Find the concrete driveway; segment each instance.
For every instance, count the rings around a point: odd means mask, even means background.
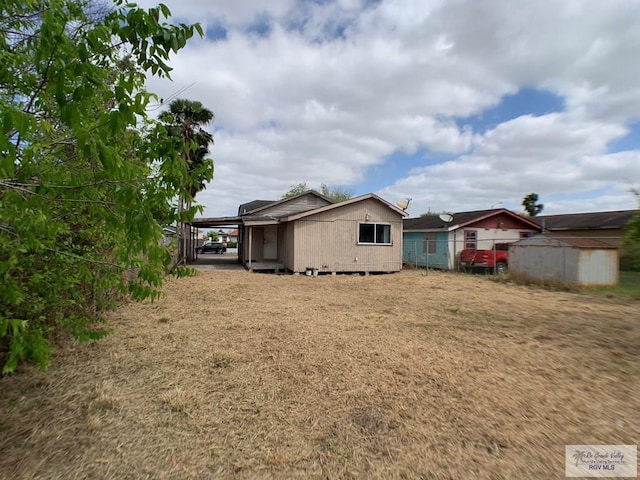
[[[208,253],[198,254],[196,261],[189,264],[192,267],[205,270],[245,270],[243,266],[238,262],[237,249],[229,249],[223,254]]]

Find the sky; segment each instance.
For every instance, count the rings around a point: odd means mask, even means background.
[[[258,0],[163,0],[172,12],[171,22],[200,23],[207,36],[193,40],[171,60],[172,81],[150,78],[147,87],[164,99],[183,98],[200,101],[215,114],[215,121],[207,127],[216,140],[210,151],[215,163],[214,179],[196,198],[207,217],[236,215],[239,205],[256,199],[277,200],[295,184],[304,181],[314,189],[322,183],[348,190],[355,196],[372,192],[392,203],[411,197],[408,213],[413,217],[428,212],[457,212],[502,207],[521,213],[523,196],[535,191],[548,214],[634,209],[639,204],[630,189],[640,187],[640,0],[537,0],[531,3],[508,0],[331,0]],[[141,0],[139,6],[156,6],[156,1]]]

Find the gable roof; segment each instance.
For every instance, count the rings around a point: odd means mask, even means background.
[[[248,214],[255,210],[258,210],[272,204],[277,202],[273,200],[253,200],[255,201],[248,202],[239,206],[238,211],[238,216]]]
[[[626,210],[622,211],[613,211],[569,214],[547,215],[533,217],[532,220],[550,231],[575,230],[588,230],[617,229],[624,228],[637,212],[637,210]]]
[[[514,218],[527,224],[533,228],[538,229],[541,227],[527,217],[515,213],[507,209],[502,208],[500,209],[493,209],[453,213],[453,220],[450,222],[446,222],[441,219],[439,215],[429,215],[424,217],[404,219],[403,226],[404,231],[444,230],[450,231],[500,214],[506,214]]]
[[[307,190],[294,196],[274,201],[260,200],[256,200],[240,206],[239,209],[239,215],[253,215],[267,208],[270,208],[296,199],[309,194],[312,194],[330,203],[334,203],[332,200],[314,190]]]
[[[298,213],[282,218],[283,221],[293,221],[308,216],[313,215],[359,202],[369,199],[374,199],[382,203],[386,206],[403,216],[408,215],[404,211],[373,193],[369,193],[343,201],[344,202],[335,203],[311,210]]]

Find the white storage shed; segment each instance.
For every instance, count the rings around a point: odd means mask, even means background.
[[[604,286],[614,286],[618,284],[619,276],[619,253],[617,247],[601,241],[582,237],[552,236],[542,234],[510,244],[509,253],[509,270],[514,276],[531,280],[567,282],[587,287]]]

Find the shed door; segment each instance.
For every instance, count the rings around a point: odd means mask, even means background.
[[[277,260],[277,225],[264,227],[263,248],[263,258],[266,260]]]

